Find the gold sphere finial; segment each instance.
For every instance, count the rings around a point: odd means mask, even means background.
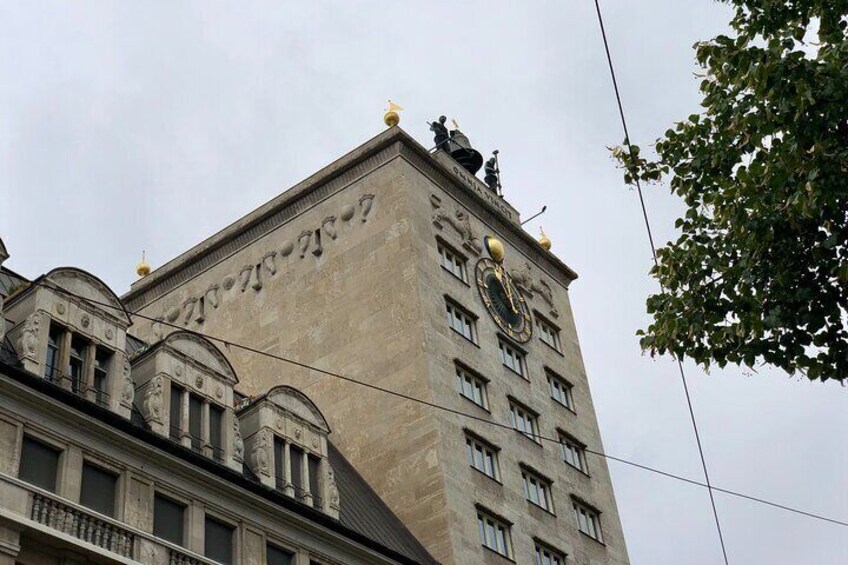
[[[499,264],[503,262],[505,251],[503,244],[497,239],[491,236],[484,236],[484,245],[491,258],[497,263]]]
[[[540,236],[538,240],[539,244],[547,251],[551,251],[550,250],[552,246],[552,242],[546,235],[543,229],[540,226]]]
[[[384,122],[388,127],[392,127],[397,126],[400,120],[400,116],[398,112],[404,109],[403,107],[394,103],[389,98],[387,110],[384,115]]]
[[[146,255],[143,249],[141,262],[136,266],[136,271],[139,277],[144,277],[148,275],[151,271],[151,267],[146,261]]]

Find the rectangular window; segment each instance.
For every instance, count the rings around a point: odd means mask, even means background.
[[[95,401],[102,406],[108,406],[107,379],[108,371],[112,355],[111,351],[98,347],[95,350],[93,386],[95,395]]]
[[[82,479],[80,499],[80,504],[107,516],[114,517],[115,513],[116,489],[118,478],[116,474],[85,462],[82,471]]]
[[[209,440],[212,452],[213,459],[220,462],[224,461],[223,441],[222,437],[223,431],[223,424],[224,410],[216,405],[210,405]]]
[[[522,479],[525,498],[534,504],[550,512],[553,512],[553,506],[551,496],[551,482],[526,469],[522,469]]]
[[[466,445],[467,459],[470,466],[498,481],[499,475],[497,449],[485,442],[469,435],[466,435]]]
[[[233,539],[235,528],[229,525],[208,516],[205,520],[204,553],[205,556],[219,563],[230,565],[233,561]]]
[[[559,403],[573,411],[574,411],[574,405],[572,393],[572,385],[558,375],[547,369],[547,379],[549,384],[551,397]]]
[[[517,349],[509,345],[502,340],[499,340],[499,353],[502,364],[519,375],[526,378],[524,354]]]
[[[170,435],[171,439],[178,440],[182,437],[182,402],[183,388],[176,386],[172,382],[170,392]]]
[[[585,455],[585,447],[579,442],[561,432],[559,437],[561,445],[562,457],[565,462],[571,466],[585,473],[588,472]]]
[[[18,478],[24,481],[51,492],[55,493],[59,462],[61,451],[25,435],[23,439],[20,464]]]
[[[560,334],[560,330],[537,314],[536,317],[537,326],[539,329],[539,336],[541,341],[558,351],[561,351]]]
[[[579,530],[580,531],[599,541],[602,541],[599,512],[579,502],[574,501],[573,506]]]
[[[443,243],[438,242],[438,250],[440,259],[440,263],[442,267],[461,280],[467,283],[467,275],[466,262],[465,258]]]
[[[448,324],[453,330],[462,335],[467,339],[476,343],[476,330],[474,318],[470,314],[451,302],[447,301],[446,306],[447,320]]]
[[[51,322],[48,337],[47,354],[45,362],[45,379],[53,381],[59,378],[61,370],[59,365],[61,357],[60,350],[64,332],[62,328]]]
[[[295,496],[300,500],[305,492],[303,481],[302,465],[304,454],[303,450],[293,445],[290,448],[291,479],[295,492]]]
[[[266,544],[266,565],[293,565],[295,557],[294,553],[270,544]]]
[[[285,472],[285,465],[286,463],[284,455],[284,441],[278,437],[274,436],[274,453],[275,475],[276,486],[278,489],[282,489],[286,487]]]
[[[510,536],[510,527],[500,520],[492,516],[486,512],[478,509],[477,515],[478,525],[478,532],[483,546],[506,557],[511,557],[512,551]]]
[[[71,379],[72,391],[78,394],[85,392],[87,385],[85,375],[86,360],[89,343],[80,337],[73,335],[71,341],[69,371],[69,375]]]
[[[202,398],[190,393],[189,400],[189,432],[192,449],[201,450],[203,445],[202,430],[202,420],[203,402]]]
[[[486,381],[459,366],[456,366],[456,381],[458,393],[483,408],[488,410],[488,404],[486,388]]]
[[[319,506],[321,501],[320,497],[319,482],[320,477],[319,475],[320,459],[310,454],[311,455],[307,455],[307,459],[309,470],[309,491],[313,497],[313,503],[315,506]]]
[[[565,555],[542,544],[536,543],[535,547],[536,565],[565,565]]]
[[[164,539],[180,546],[184,546],[185,505],[155,492],[154,501],[154,519],[153,532],[154,536]]]
[[[541,443],[538,424],[538,416],[527,408],[511,400],[510,405],[510,412],[513,427],[534,441]]]

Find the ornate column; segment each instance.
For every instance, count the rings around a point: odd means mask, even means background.
[[[291,497],[294,496],[294,491],[291,478],[291,467],[290,444],[289,440],[284,437],[284,462],[283,466],[285,482],[284,494]]]
[[[311,506],[313,502],[313,497],[310,488],[309,459],[309,453],[304,449],[301,464],[303,481],[304,497],[303,503]]]

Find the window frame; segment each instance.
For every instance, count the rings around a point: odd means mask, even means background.
[[[202,555],[208,559],[224,565],[235,565],[240,562],[238,556],[239,554],[239,529],[237,521],[224,517],[220,514],[207,508],[204,513],[203,519],[204,537],[204,546]],[[207,555],[207,540],[206,531],[208,520],[232,529],[231,539],[230,556],[229,561],[215,561],[215,559]]]
[[[292,557],[291,564],[296,564],[298,556],[298,551],[294,549],[287,544],[280,541],[270,536],[266,536],[265,545],[265,554],[266,556],[265,563],[269,563],[268,556],[268,550],[273,549],[285,553],[289,553]]]
[[[534,316],[537,328],[539,329],[538,336],[540,341],[558,353],[562,354],[561,328],[552,322],[539,312],[534,310]],[[551,335],[550,340],[544,338],[545,335]]]
[[[461,336],[466,340],[478,346],[478,335],[477,323],[478,317],[469,310],[459,304],[460,303],[445,294],[445,308],[446,320],[450,329],[455,333]],[[455,327],[454,321],[459,320],[462,324],[464,330],[467,324],[459,316],[466,319],[470,337]]]
[[[442,238],[436,237],[437,247],[437,251],[440,266],[458,280],[462,282],[467,286],[470,286],[468,275],[468,260],[466,256],[458,251],[452,246],[446,242]],[[459,269],[461,273],[459,276],[452,267],[457,266],[456,260],[460,260]],[[447,254],[452,255],[451,268],[446,265],[447,258]]]
[[[578,440],[573,436],[562,430],[557,429],[560,448],[560,459],[570,467],[582,473],[589,477],[588,465],[585,450],[587,445]],[[575,465],[566,458],[566,447],[569,446],[577,452],[577,458],[580,466]]]
[[[514,547],[511,538],[511,531],[512,523],[500,516],[479,505],[476,508],[478,536],[482,547],[497,554],[512,560]],[[494,547],[488,544],[488,535],[490,526],[493,533],[494,539]],[[500,551],[498,545],[499,535],[502,531],[503,546],[504,552]]]
[[[67,445],[62,444],[47,438],[40,434],[31,430],[27,429],[21,434],[21,446],[19,456],[18,467],[16,476],[19,480],[32,486],[58,495],[62,489],[64,478],[64,471],[67,449]],[[54,451],[57,452],[56,466],[53,489],[50,489],[30,481],[21,477],[21,471],[23,467],[24,458],[23,453],[23,443],[28,440]]]
[[[115,479],[112,508],[112,514],[103,514],[116,520],[120,514],[122,503],[122,497],[121,495],[123,483],[123,474],[121,470],[111,465],[106,464],[96,458],[91,457],[87,455],[84,455],[80,473],[80,485],[79,504],[96,512],[100,512],[96,509],[87,505],[82,502],[82,487],[84,479],[85,467],[88,466],[106,474],[113,475]]]
[[[529,503],[551,514],[555,515],[555,508],[553,498],[553,481],[552,481],[532,468],[524,464],[519,464],[522,481],[522,487],[525,498]],[[536,492],[536,497],[540,501],[535,501],[531,496],[531,481]],[[540,503],[543,499],[544,504]]]
[[[456,360],[454,362],[456,385],[457,393],[463,398],[471,402],[477,406],[489,412],[488,386],[490,381],[460,361]],[[481,402],[477,402],[473,396],[476,391],[475,384],[479,384]],[[465,386],[470,379],[472,389],[470,397],[465,393]]]
[[[546,565],[543,553],[546,553],[550,555],[550,560],[547,562],[551,565],[566,565],[567,554],[554,548],[549,544],[535,537],[533,539],[535,550],[535,565]]]
[[[603,529],[600,518],[601,512],[595,507],[572,495],[572,505],[578,530],[579,532],[596,541],[603,544]],[[583,529],[580,521],[581,511],[586,518],[587,529],[594,530],[596,535],[589,531]],[[591,523],[591,529],[589,526]]]
[[[176,546],[184,548],[188,548],[187,541],[189,530],[189,515],[191,506],[190,501],[167,490],[160,489],[154,486],[153,493],[153,525],[151,534],[158,539],[162,539]],[[156,500],[157,496],[175,505],[182,507],[182,531],[180,535],[181,542],[174,541],[156,534]]]
[[[508,398],[511,422],[514,430],[538,445],[542,445],[539,417],[539,413],[533,410],[527,406],[510,396]],[[520,411],[530,416],[530,418],[523,417],[522,419],[528,421],[532,429],[530,433],[518,427],[518,416],[517,411]]]
[[[500,333],[498,335],[498,355],[502,366],[507,368],[511,372],[519,376],[529,382],[527,362],[527,352]],[[508,357],[518,359],[519,369],[518,371],[511,365],[507,363],[508,353],[507,349],[514,353]]]
[[[464,430],[467,463],[472,468],[478,472],[495,481],[501,484],[501,477],[499,457],[500,448],[491,443],[469,429]],[[494,474],[489,474],[486,470],[487,455],[487,451],[490,452],[491,466]],[[476,465],[477,460],[475,455],[479,452],[481,455],[481,468]]]
[[[576,414],[576,411],[573,394],[574,385],[562,376],[546,366],[544,369],[549,390],[550,397],[559,405]],[[561,392],[561,396],[565,398],[565,403],[554,395],[555,386],[555,382]]]

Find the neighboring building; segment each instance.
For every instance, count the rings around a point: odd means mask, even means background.
[[[256,397],[246,398],[234,389],[240,379],[223,353],[211,341],[187,331],[176,331],[149,345],[127,333],[132,322],[117,296],[96,277],[75,268],[59,268],[31,282],[4,268],[0,274],[0,565],[29,565],[138,562],[157,565],[245,564],[294,565],[436,563],[328,439],[330,428],[318,407],[299,391],[281,384]],[[0,240],[0,265],[8,255]]]
[[[505,557],[520,563],[625,564],[629,562],[606,461],[586,455],[584,449],[603,450],[566,288],[577,275],[521,228],[518,212],[498,194],[494,167],[487,165],[487,185],[472,174],[483,162],[460,132],[444,133],[438,144],[449,149],[430,152],[394,126],[137,282],[123,298],[124,305],[160,322],[137,320],[133,330],[143,339],[157,342],[173,330],[173,325],[213,335],[479,417],[511,425],[516,431],[492,426],[232,346],[225,354],[241,376],[240,389],[254,395],[281,384],[292,386],[317,400],[334,431],[338,448],[435,558],[447,564],[502,563]],[[495,236],[503,245],[503,266],[489,258],[483,242],[486,235]]]

